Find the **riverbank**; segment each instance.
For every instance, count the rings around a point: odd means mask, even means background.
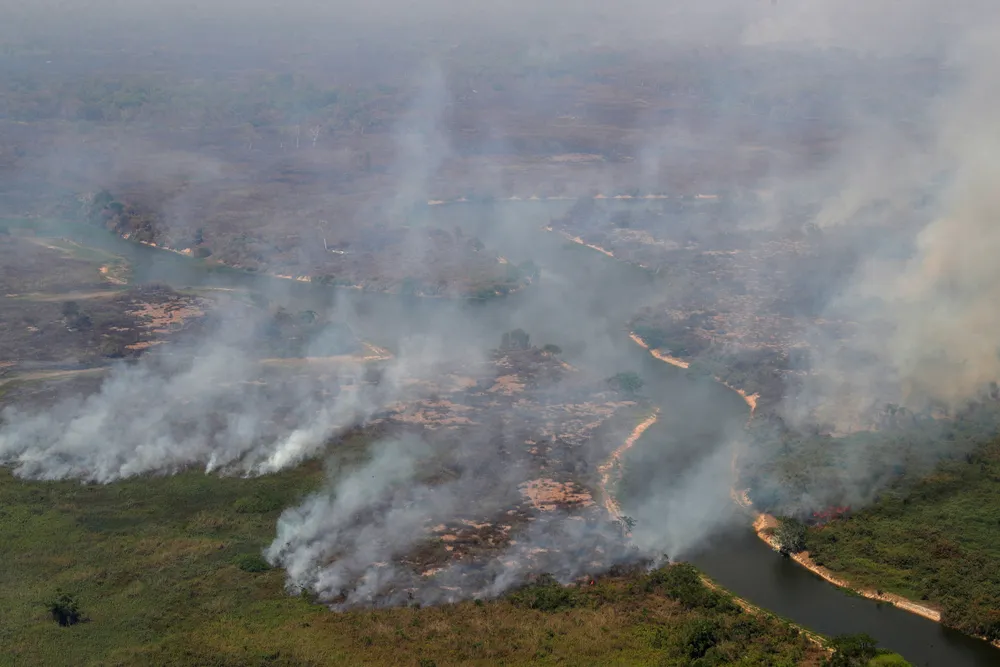
[[[614,520],[622,520],[620,505],[608,489],[616,472],[620,478],[621,470],[621,459],[646,431],[657,422],[660,414],[660,409],[656,408],[649,416],[635,427],[623,444],[614,450],[606,461],[597,468],[599,475],[599,481],[598,485],[600,490],[603,504],[606,510]]]
[[[690,365],[688,362],[672,357],[663,353],[656,349],[652,348],[638,335],[634,332],[630,332],[630,338],[636,343],[648,351],[654,358],[682,369],[688,369]]]
[[[802,626],[782,618],[744,599],[733,594],[703,574],[699,577],[703,584],[712,591],[719,592],[730,596],[731,600],[745,612],[758,618],[764,618],[782,621],[794,628],[809,641],[821,649],[829,656],[833,654],[833,650],[829,645],[828,639]]]
[[[682,369],[689,369],[690,363],[668,355],[656,349],[650,347],[649,344],[634,332],[630,332],[630,338],[636,343],[648,351],[654,358]],[[748,406],[752,416],[756,409],[759,397],[758,393],[751,394],[724,381],[715,376],[714,380],[739,395]]]
[[[898,595],[855,587],[826,568],[815,563],[809,556],[808,551],[790,555],[796,563],[834,585],[851,591],[861,596],[881,602],[886,602],[935,622],[941,622],[941,611],[917,603]],[[754,509],[746,491],[740,492],[733,487],[730,494],[737,505],[754,513],[753,528],[758,537],[775,550],[779,551],[779,544],[773,534],[779,523],[777,518],[771,515],[758,512]],[[689,363],[668,356],[653,349],[637,334],[630,332],[630,338],[657,359],[681,368],[689,368]],[[751,420],[756,409],[758,395],[747,393],[716,378],[718,382],[740,395],[751,411]],[[733,458],[733,471],[735,476],[739,452],[735,452]]]
[[[589,244],[579,236],[575,236],[565,231],[555,231],[550,224],[543,229],[548,232],[553,232],[559,234],[571,242],[594,250],[614,259],[615,255],[610,251],[594,244]]]
[[[386,289],[370,289],[362,283],[349,283],[325,282],[322,277],[307,275],[293,275],[268,271],[253,271],[221,261],[196,257],[191,248],[178,249],[148,241],[132,241],[129,233],[119,235],[124,240],[137,243],[148,247],[173,253],[194,260],[236,271],[240,271],[273,279],[330,286],[337,288],[384,295],[407,295],[403,292]],[[534,282],[529,278],[523,278],[515,286],[502,290],[498,287],[484,297],[470,292],[456,295],[438,294],[428,294],[418,291],[406,296],[430,299],[455,300],[480,300],[516,294],[530,286]],[[498,255],[497,262],[501,265],[508,264],[507,260]]]
[[[925,605],[918,604],[904,597],[890,593],[884,593],[854,586],[846,580],[838,576],[828,569],[815,563],[811,558],[808,552],[804,551],[790,555],[791,559],[801,566],[819,576],[829,583],[867,598],[881,602],[885,602],[938,623],[942,622],[940,611]],[[757,513],[753,525],[754,530],[758,537],[778,552],[780,546],[773,533],[779,525],[779,520],[771,514]],[[745,498],[748,507],[752,508],[752,504]]]

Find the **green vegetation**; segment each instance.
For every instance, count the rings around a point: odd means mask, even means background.
[[[241,554],[234,559],[234,562],[242,571],[255,573],[268,571],[271,567],[269,563],[261,556],[257,554]]]
[[[806,526],[797,520],[792,518],[786,518],[781,520],[780,524],[775,532],[775,538],[777,539],[780,551],[784,555],[788,555],[794,553],[798,553],[806,549]]]
[[[608,384],[614,389],[629,395],[634,395],[644,386],[644,382],[638,374],[634,372],[621,372],[607,379]]]
[[[943,622],[958,629],[994,640],[1000,639],[1000,441],[994,441],[962,457],[940,463],[928,477],[906,475],[872,505],[845,520],[839,520],[808,530],[806,545],[815,562],[843,574],[860,586],[892,592],[940,607]]]
[[[793,665],[808,655],[818,653],[795,628],[764,615],[759,616],[743,611],[728,594],[708,588],[692,565],[679,564],[660,568],[648,574],[628,573],[596,581],[594,586],[564,587],[545,575],[533,584],[516,591],[496,605],[512,604],[516,608],[554,613],[560,612],[570,617],[600,613],[612,608],[618,613],[626,612],[631,618],[629,645],[633,652],[623,664],[698,665]],[[572,664],[602,664],[600,659],[592,661],[576,658]],[[559,656],[543,653],[537,658]],[[609,660],[610,652],[604,655],[604,665]],[[603,626],[600,632],[607,633],[609,627]]]
[[[845,437],[837,437],[820,432],[794,431],[775,414],[761,414],[750,424],[751,452],[745,459],[747,466],[741,473],[744,486],[749,488],[751,500],[761,511],[806,519],[814,512],[876,498],[885,489],[895,484],[901,488],[910,488],[915,481],[931,473],[943,457],[948,464],[961,464],[978,446],[997,437],[1000,420],[1000,410],[994,401],[968,405],[962,412],[945,419],[929,414],[902,413],[888,405],[880,417],[884,424],[878,430],[857,432]]]
[[[857,635],[844,635],[833,638],[830,643],[833,653],[825,663],[825,667],[910,667],[910,663],[897,654],[878,648],[876,640],[865,634]]]
[[[80,621],[82,616],[79,607],[79,603],[74,595],[60,589],[56,591],[56,595],[48,604],[48,608],[53,618],[59,625],[64,627],[74,625]]]
[[[793,666],[820,653],[785,622],[744,612],[726,594],[708,589],[693,568],[682,564],[648,573],[623,572],[588,585],[564,587],[545,577],[499,601],[476,601],[440,607],[383,609],[336,613],[285,591],[283,571],[270,568],[259,554],[272,541],[279,512],[322,483],[323,469],[316,463],[273,476],[253,479],[221,478],[190,470],[171,477],[149,477],[102,486],[22,481],[0,471],[0,555],[7,566],[0,573],[0,663],[23,665],[212,665],[439,664],[532,664],[555,661],[578,665],[632,664]],[[348,464],[362,456],[367,442],[358,435],[338,446]]]

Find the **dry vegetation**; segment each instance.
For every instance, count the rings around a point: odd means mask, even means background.
[[[402,561],[427,579],[424,585],[434,586],[433,575],[448,565],[486,563],[504,549],[518,543],[519,535],[532,523],[556,511],[593,526],[609,524],[614,520],[594,498],[600,493],[597,466],[622,440],[643,409],[639,402],[611,391],[603,380],[588,377],[538,348],[500,350],[490,360],[474,366],[435,369],[442,381],[411,379],[426,398],[400,401],[371,425],[380,436],[416,435],[431,442],[443,455],[424,473],[432,485],[473,473],[477,486],[477,498],[445,523],[427,526],[429,540]],[[539,547],[521,555],[529,571],[544,572],[547,559],[560,556]],[[592,564],[595,572],[609,567],[596,552]],[[494,469],[498,461],[503,469]],[[616,549],[608,549],[608,558]]]
[[[103,364],[109,359],[135,356],[142,350],[178,334],[197,324],[205,313],[207,303],[204,299],[179,293],[166,286],[150,286],[122,288],[108,282],[99,270],[100,266],[121,265],[120,259],[63,241],[30,237],[0,236],[0,292],[0,360],[8,374],[24,370],[67,369]]]

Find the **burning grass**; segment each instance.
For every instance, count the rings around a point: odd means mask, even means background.
[[[814,664],[820,653],[784,622],[752,616],[727,603],[728,598],[680,576],[632,572],[597,579],[593,585],[555,589],[544,578],[504,600],[423,608],[396,608],[336,613],[283,591],[283,572],[241,567],[241,556],[257,553],[271,539],[279,510],[321,483],[322,467],[312,464],[271,477],[247,479],[209,477],[196,472],[122,482],[106,486],[25,482],[0,472],[0,496],[5,514],[0,552],[8,565],[0,574],[3,654],[19,665],[94,664],[220,665],[413,664],[534,664],[543,659],[586,665],[654,663],[666,659],[689,660],[692,631],[706,622],[713,628],[714,650],[732,662],[744,655],[748,665]],[[43,602],[59,586],[76,594],[86,621],[68,630],[53,623]],[[367,443],[362,437],[344,443],[344,456],[361,455]],[[486,528],[465,523],[466,531],[447,544],[459,545]]]
[[[602,380],[585,377],[552,355],[533,348],[500,351],[487,361],[464,368],[441,369],[439,382],[426,379],[402,384],[417,395],[394,404],[371,424],[386,438],[416,437],[431,444],[436,454],[423,464],[417,479],[431,488],[476,488],[470,498],[465,496],[453,516],[424,526],[425,537],[395,559],[394,585],[382,593],[390,599],[407,590],[418,599],[454,599],[460,589],[475,590],[501,571],[517,572],[517,578],[558,566],[560,540],[569,540],[580,553],[568,559],[577,575],[581,563],[593,573],[604,571],[620,560],[626,547],[612,517],[594,500],[600,483],[596,465],[624,440],[642,411],[636,400],[624,400]],[[344,591],[331,602],[358,604]],[[319,565],[336,562],[341,555],[332,552]]]

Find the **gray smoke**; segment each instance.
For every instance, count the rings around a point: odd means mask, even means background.
[[[991,184],[997,173],[997,124],[992,111],[998,99],[1000,80],[987,64],[997,55],[992,24],[988,23],[952,48],[953,93],[927,101],[924,130],[908,139],[893,131],[881,142],[870,132],[865,143],[846,144],[839,159],[846,166],[857,165],[857,172],[843,180],[837,193],[825,200],[815,222],[829,234],[856,233],[860,258],[856,273],[829,304],[825,317],[852,322],[854,333],[846,340],[819,340],[813,351],[812,370],[800,394],[791,398],[788,413],[851,430],[874,405],[894,403],[918,412],[932,408],[953,410],[982,395],[990,382],[1000,378],[1000,341],[996,308],[997,263],[996,200]]]
[[[808,221],[830,236],[850,228],[858,267],[825,306],[824,317],[851,322],[854,330],[847,340],[815,333],[808,373],[782,407],[796,423],[822,421],[847,431],[873,403],[959,406],[1000,375],[999,241],[994,190],[1000,139],[994,114],[1000,95],[995,72],[997,11],[989,0],[959,2],[866,2],[650,2],[557,4],[432,2],[421,4],[419,22],[410,2],[324,3],[300,1],[292,4],[210,2],[195,23],[190,12],[156,3],[90,3],[81,22],[99,22],[117,38],[142,39],[142,33],[118,29],[139,17],[157,26],[149,45],[183,47],[194,29],[210,30],[228,56],[263,34],[276,61],[322,47],[331,65],[351,69],[351,49],[369,39],[406,45],[403,55],[380,64],[418,89],[391,140],[395,163],[378,185],[390,194],[350,220],[360,226],[385,210],[394,222],[404,221],[414,204],[442,195],[504,190],[504,178],[525,179],[486,150],[460,175],[445,171],[466,118],[453,116],[456,95],[480,95],[463,82],[453,82],[438,58],[467,46],[524,33],[532,66],[587,47],[628,46],[653,58],[704,48],[707,62],[717,53],[748,53],[775,63],[774,97],[799,88],[822,92],[838,128],[834,158],[802,166],[790,158],[776,159],[761,180],[773,190],[765,212],[746,226],[769,230],[801,203],[813,206]],[[210,473],[265,475],[322,455],[339,433],[374,420],[389,404],[422,396],[417,378],[432,378],[439,365],[482,362],[485,337],[519,326],[579,351],[575,357],[607,376],[633,363],[616,352],[623,322],[651,297],[611,270],[583,276],[565,252],[536,246],[538,224],[514,209],[489,214],[481,234],[488,247],[506,247],[543,265],[543,282],[565,289],[517,300],[489,314],[459,308],[443,309],[432,326],[394,311],[370,328],[423,334],[403,341],[378,386],[365,381],[365,364],[347,362],[324,376],[263,369],[252,357],[254,338],[220,331],[189,344],[188,352],[158,355],[112,369],[98,392],[39,412],[7,407],[0,417],[0,460],[25,478],[107,481],[198,467]],[[453,564],[425,576],[398,562],[427,539],[430,526],[460,519],[476,521],[509,507],[526,472],[500,459],[488,442],[440,443],[414,436],[378,442],[369,461],[355,470],[333,470],[327,487],[283,514],[266,557],[287,570],[290,589],[307,589],[342,606],[419,599],[425,603],[499,594],[536,572],[550,571],[564,581],[641,556],[684,553],[730,518],[731,433],[723,429],[682,477],[658,477],[633,509],[638,522],[632,550],[606,521],[555,512],[535,519],[486,562]],[[666,187],[687,174],[667,171],[675,155],[714,145],[723,171],[746,165],[723,145],[740,134],[736,111],[724,108],[708,122],[680,108],[676,125],[642,115],[628,134],[591,138],[610,154],[632,145],[639,167],[617,163],[568,185],[573,194],[631,186]],[[218,156],[152,149],[148,144],[95,129],[97,140],[120,149],[109,170],[151,178],[191,179],[199,195],[239,181]],[[839,80],[886,62],[929,68],[940,87],[930,92],[899,82],[899,95],[918,102],[905,111],[871,109]],[[88,39],[77,23],[49,33],[51,2],[17,7],[24,35],[54,41],[71,32],[70,45]],[[102,173],[90,160],[84,136],[53,145],[45,169]],[[722,100],[736,99],[740,72],[711,73],[705,64],[683,86],[716,85]],[[557,123],[580,111],[550,91],[539,90],[530,112]],[[178,229],[191,229],[200,208],[193,194],[165,204]],[[712,419],[715,397],[707,395],[677,400],[677,410],[692,421]],[[431,484],[427,474],[444,460],[463,463],[457,479]],[[275,216],[299,209],[300,201],[264,201]],[[771,108],[772,134],[799,128]],[[338,161],[356,157],[353,137],[339,137]],[[405,252],[406,263],[421,263],[428,249],[416,241]],[[512,145],[500,127],[485,143],[499,151]],[[519,146],[543,153],[538,136],[521,137]],[[334,309],[334,319],[357,317],[349,308]],[[296,28],[286,43],[277,37],[284,26]],[[100,7],[123,9],[106,22]],[[529,179],[524,188],[549,187]],[[848,62],[846,74],[830,64]]]
[[[268,374],[250,354],[254,340],[220,335],[191,344],[186,353],[147,356],[135,364],[113,366],[97,392],[85,397],[69,397],[44,410],[8,407],[0,414],[0,461],[12,466],[19,476],[36,479],[80,479],[102,483],[149,473],[171,473],[196,465],[208,472],[264,474],[287,468],[317,454],[332,436],[364,421],[389,401],[399,399],[399,388],[387,383],[375,388],[363,384],[364,364],[347,360],[340,364],[337,379],[303,374],[283,378],[278,371]],[[342,383],[352,385],[350,390],[337,391]],[[398,358],[393,364],[406,364]]]

